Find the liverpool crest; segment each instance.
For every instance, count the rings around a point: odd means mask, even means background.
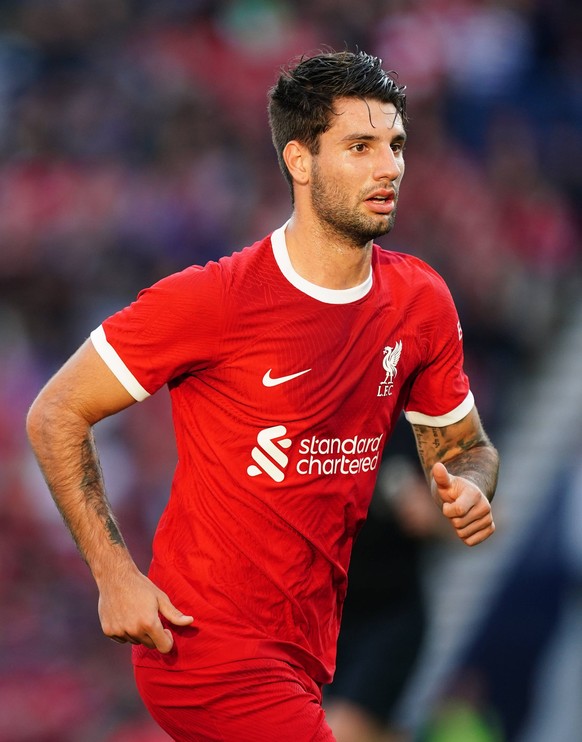
[[[385,374],[385,379],[379,384],[377,396],[391,396],[395,378],[397,374],[397,365],[399,361],[402,350],[402,341],[398,341],[394,346],[386,346],[383,350],[383,358],[382,363]]]

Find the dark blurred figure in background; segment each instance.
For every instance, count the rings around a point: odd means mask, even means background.
[[[400,727],[396,712],[416,665],[426,632],[428,620],[424,579],[424,564],[430,543],[453,534],[435,507],[416,456],[414,440],[408,425],[401,420],[396,427],[390,450],[383,460],[368,516],[355,544],[350,565],[348,597],[345,602],[339,641],[336,674],[325,695],[326,716],[338,742],[407,742],[412,739],[409,730]]]

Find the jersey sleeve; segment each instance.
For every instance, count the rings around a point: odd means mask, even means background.
[[[212,364],[216,356],[221,323],[222,289],[219,264],[212,263],[202,268],[195,266],[167,277],[139,293],[136,301],[109,317],[91,333],[91,339],[96,350],[127,391],[139,402],[154,393],[165,384],[186,374],[194,373]]]
[[[423,335],[425,354],[424,361],[411,386],[409,397],[405,405],[405,416],[410,423],[440,427],[458,422],[470,412],[474,405],[474,399],[469,384],[469,380],[463,369],[464,360],[461,324],[451,295],[443,280],[435,273],[432,277],[430,289],[430,298],[427,304],[429,309]]]

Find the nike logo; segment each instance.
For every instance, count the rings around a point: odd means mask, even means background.
[[[311,371],[313,369],[308,369],[289,375],[275,378],[271,377],[271,373],[272,369],[269,369],[265,374],[262,380],[263,385],[267,387],[273,387],[285,383],[289,381],[305,374]]]

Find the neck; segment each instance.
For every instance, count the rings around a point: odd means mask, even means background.
[[[285,234],[289,258],[294,269],[300,276],[311,283],[330,289],[348,289],[359,285],[367,279],[370,273],[372,249],[372,241],[362,245],[356,245],[345,237],[335,234],[318,222],[307,224],[297,218],[295,213],[288,223]]]

